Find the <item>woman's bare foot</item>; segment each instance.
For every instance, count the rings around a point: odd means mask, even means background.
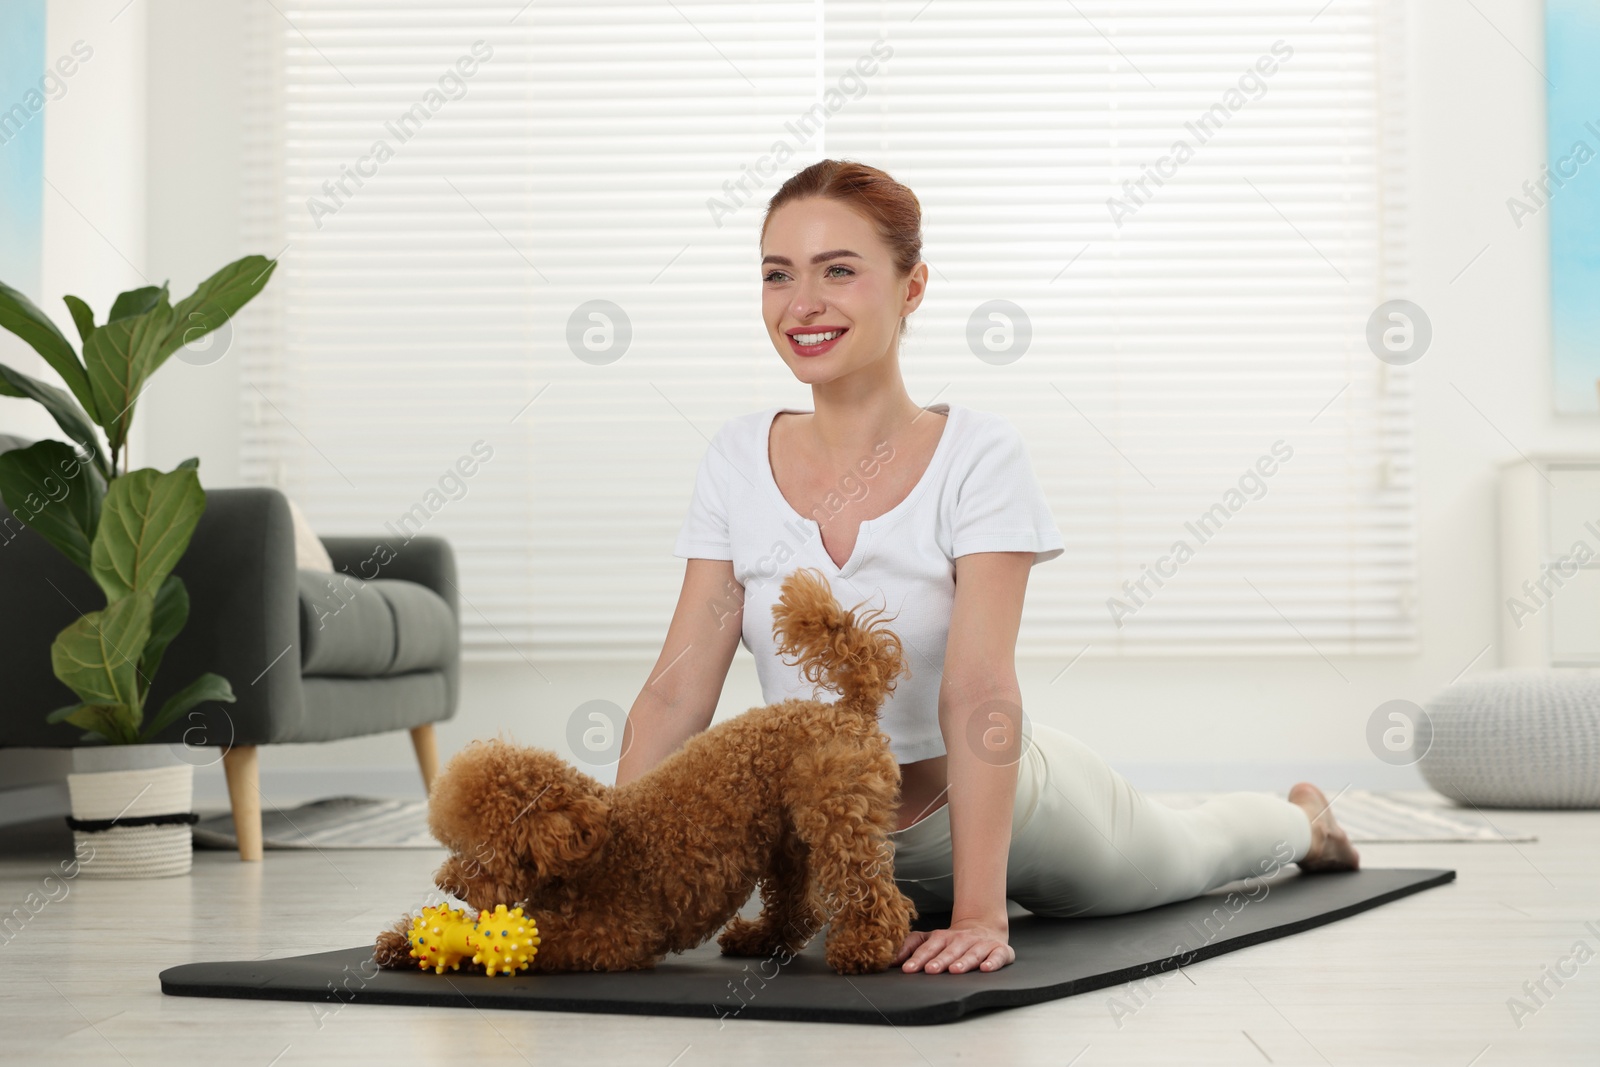
[[[1309,852],[1297,862],[1304,871],[1313,871],[1358,869],[1360,855],[1350,842],[1347,832],[1335,821],[1330,803],[1320,789],[1308,782],[1299,782],[1290,789],[1287,799],[1305,811],[1311,824],[1312,838]]]

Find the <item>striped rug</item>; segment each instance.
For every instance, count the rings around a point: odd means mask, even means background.
[[[426,824],[428,805],[426,799],[386,799],[344,796],[313,801],[290,809],[263,811],[263,848],[271,849],[443,848],[429,832]],[[203,818],[193,826],[193,845],[203,848],[238,849],[231,814],[225,813]]]

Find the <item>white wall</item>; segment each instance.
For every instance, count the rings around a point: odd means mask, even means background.
[[[145,284],[145,100],[145,4],[136,4],[117,15],[123,0],[49,0],[47,11],[45,62],[53,66],[62,57],[73,58],[76,42],[89,54],[64,81],[66,92],[46,104],[41,116],[44,122],[43,249],[39,303],[71,340],[78,336],[60,296],[70,293],[86,299],[102,321],[117,292]],[[60,436],[58,428],[36,404],[0,399],[0,427],[30,437]],[[2,334],[0,358],[26,373],[54,381],[43,360],[10,334]]]
[[[243,5],[236,0],[165,0],[148,6],[149,63],[147,89],[151,119],[147,126],[150,166],[146,200],[149,273],[171,281],[174,300],[189,294],[200,281],[247,251],[272,255],[276,250],[240,249],[241,101],[244,54]],[[140,464],[167,470],[190,456],[200,456],[203,486],[238,485],[238,361],[227,357],[202,366],[171,357],[152,379],[142,398],[139,418],[150,431],[136,457]]]
[[[52,62],[81,40],[93,53],[67,82],[68,92],[47,107],[45,133],[45,187],[43,210],[42,304],[70,339],[77,336],[60,296],[69,292],[86,299],[102,322],[117,292],[159,282],[146,267],[146,180],[145,47],[147,5],[137,3],[119,12],[124,0],[51,0],[47,9],[47,52]]]
[[[1387,768],[1367,752],[1363,728],[1373,708],[1392,697],[1423,701],[1496,641],[1494,472],[1518,450],[1600,450],[1600,419],[1555,417],[1550,402],[1545,218],[1515,229],[1504,200],[1538,172],[1544,157],[1542,58],[1542,9],[1518,0],[1479,0],[1478,11],[1450,0],[1411,0],[1409,42],[1412,299],[1428,310],[1435,328],[1433,347],[1415,367],[1421,653],[1414,656],[1322,660],[1315,654],[1272,660],[1082,660],[1052,684],[1067,660],[1019,665],[1029,715],[1073,731],[1144,785],[1189,788],[1228,786],[1280,788],[1309,775],[1332,791],[1346,784],[1413,786],[1414,771]],[[96,77],[145,78],[149,117],[147,189],[137,167],[138,91],[98,104],[91,90],[61,102],[81,109],[54,125],[51,174],[152,275],[171,276],[179,291],[242,250],[233,239],[239,219],[237,126],[241,0],[170,0],[135,5],[118,20],[148,18],[148,66],[108,43]],[[636,662],[583,668],[556,664],[468,666],[461,713],[441,730],[444,751],[504,729],[521,741],[559,747],[567,711],[597,696],[629,708],[652,664]],[[227,359],[210,367],[165,367],[144,409],[145,442],[135,461],[166,465],[199,453],[206,485],[233,484],[238,454],[230,416],[239,390],[235,362]],[[101,290],[129,273],[56,204],[47,216],[49,244],[46,292]],[[332,767],[409,769],[409,743],[401,734],[315,746],[281,746],[263,755],[264,773]],[[752,662],[741,650],[718,712],[720,719],[760,702]],[[1499,652],[1490,646],[1471,669],[1493,669]],[[140,197],[149,213],[143,237],[136,223]],[[663,633],[673,604],[661,604]]]

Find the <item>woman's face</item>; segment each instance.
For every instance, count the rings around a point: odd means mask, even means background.
[[[788,202],[770,215],[762,245],[763,316],[772,343],[798,380],[812,385],[832,380],[880,359],[897,349],[900,320],[920,303],[928,270],[920,262],[907,279],[897,277],[890,252],[868,220],[840,201],[814,197]]]

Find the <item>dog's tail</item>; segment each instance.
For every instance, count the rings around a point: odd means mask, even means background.
[[[816,684],[841,692],[843,703],[875,716],[884,698],[893,691],[898,675],[909,672],[898,636],[885,626],[880,608],[859,614],[842,609],[825,578],[817,568],[804,568],[793,571],[782,583],[780,602],[773,607],[775,637],[779,654],[795,654],[804,677]]]

